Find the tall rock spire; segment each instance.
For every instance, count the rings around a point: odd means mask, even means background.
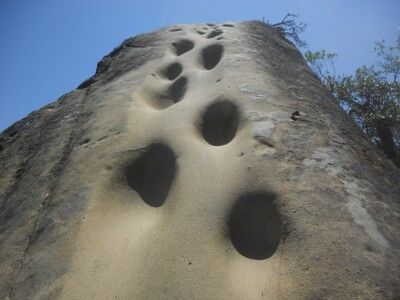
[[[400,174],[393,166],[368,140],[342,110],[304,61],[300,52],[274,29],[259,21],[219,24],[178,25],[128,39],[98,63],[96,74],[73,91],[11,126],[0,135],[0,299],[50,298],[79,299],[214,299],[391,298],[400,295],[400,224],[399,220]]]

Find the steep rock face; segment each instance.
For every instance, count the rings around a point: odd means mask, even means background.
[[[94,76],[57,101],[31,114],[2,133],[0,137],[0,298],[20,299],[29,298],[103,299],[118,298],[202,298],[392,298],[400,294],[399,173],[365,138],[308,68],[297,49],[272,29],[259,21],[221,24],[179,25],[129,39],[100,61]]]

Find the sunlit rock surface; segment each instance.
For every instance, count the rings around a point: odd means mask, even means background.
[[[178,25],[129,39],[100,61],[95,75],[71,92],[13,125],[0,135],[0,299],[248,299],[395,298],[400,295],[400,228],[399,221],[400,175],[388,160],[371,145],[308,68],[298,50],[262,21],[219,24]]]

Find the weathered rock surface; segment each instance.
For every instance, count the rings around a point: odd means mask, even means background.
[[[125,299],[171,299],[352,298],[394,298],[400,294],[400,226],[399,217],[400,175],[388,160],[377,151],[343,112],[307,66],[298,50],[271,28],[258,21],[223,24],[179,25],[129,39],[100,61],[95,75],[55,102],[31,114],[2,133],[0,137],[0,299]]]

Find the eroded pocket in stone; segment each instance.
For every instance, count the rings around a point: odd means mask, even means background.
[[[206,36],[208,39],[213,38],[223,33],[223,31],[219,29],[216,29],[212,31]]]
[[[235,249],[243,256],[251,259],[260,260],[269,258],[276,252],[282,233],[282,229],[281,219],[277,211],[275,203],[276,195],[268,192],[262,192],[258,193],[251,193],[240,197],[234,205],[230,213],[228,223],[229,237]]]
[[[187,78],[185,77],[181,77],[171,84],[167,90],[166,94],[163,96],[167,99],[172,99],[173,103],[177,103],[182,100],[186,92],[187,88]]]
[[[204,67],[205,69],[210,70],[214,68],[220,61],[222,57],[223,53],[223,46],[219,44],[214,44],[204,48],[201,53],[201,63]]]
[[[153,207],[159,207],[164,204],[174,179],[177,167],[176,166],[176,157],[173,151],[166,145],[162,143],[153,143],[147,147],[142,155],[128,166],[125,173],[128,185],[139,194],[142,200],[147,204]]]
[[[212,145],[217,146],[225,145],[231,141],[235,137],[239,124],[240,119],[239,110],[236,104],[229,100],[222,99],[218,99],[217,101],[206,108],[201,117],[200,126],[200,130],[205,141]]]
[[[169,65],[161,71],[162,75],[168,79],[171,80],[173,80],[179,76],[182,72],[183,68],[181,64],[177,62],[176,62]]]
[[[176,42],[172,43],[176,55],[179,56],[193,49],[194,48],[194,44],[191,40],[185,39],[183,39]]]
[[[187,87],[187,83],[188,81],[186,77],[180,77],[167,86],[159,90],[155,91],[150,88],[144,89],[141,96],[145,99],[144,101],[149,105],[158,110],[163,110],[181,101],[186,93]]]

